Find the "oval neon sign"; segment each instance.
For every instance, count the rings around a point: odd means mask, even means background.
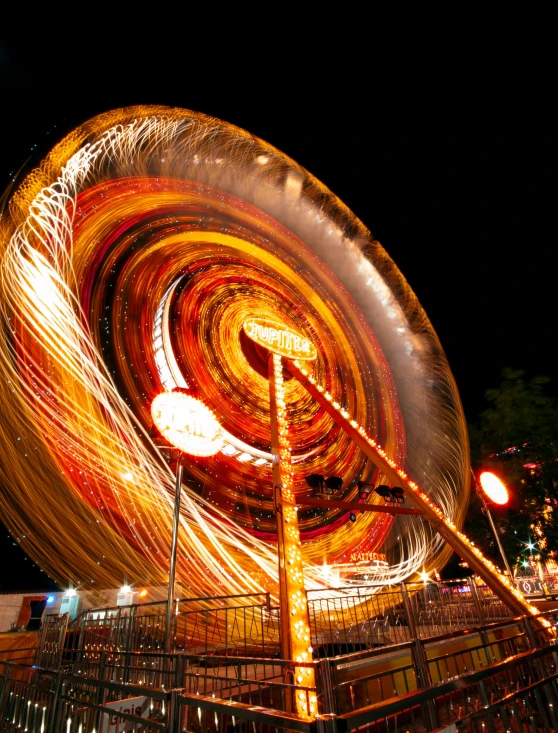
[[[309,339],[287,328],[283,324],[265,319],[255,318],[246,320],[243,326],[245,332],[249,338],[259,345],[286,358],[311,361],[317,358],[317,350]]]
[[[509,497],[507,489],[504,483],[493,473],[486,471],[480,474],[479,480],[483,490],[490,500],[496,504],[503,505],[508,502]]]
[[[163,392],[155,397],[151,406],[151,412],[154,423],[165,439],[183,452],[194,456],[207,457],[216,454],[223,446],[223,440],[220,426],[212,411],[196,398],[179,392]]]

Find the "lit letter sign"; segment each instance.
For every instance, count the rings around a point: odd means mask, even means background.
[[[309,339],[286,328],[283,324],[263,319],[254,318],[246,321],[243,327],[248,337],[258,344],[277,354],[291,359],[306,360],[314,360],[317,356],[317,350]]]
[[[192,455],[203,457],[211,456],[217,453],[223,445],[220,426],[212,411],[201,402],[192,396],[178,392],[163,392],[155,397],[151,406],[151,413],[155,425],[166,440],[183,452]]]
[[[355,552],[350,554],[350,563],[361,562],[386,562],[386,556],[384,553],[380,553],[365,551]]]

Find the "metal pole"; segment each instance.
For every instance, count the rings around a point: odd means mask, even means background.
[[[497,530],[491,514],[487,505],[483,497],[481,496],[482,503],[490,523],[497,543],[505,566],[510,578],[510,582],[514,583],[513,582],[513,576],[502,546],[501,542],[499,538]]]
[[[177,545],[180,508],[180,498],[182,479],[182,470],[181,453],[177,460],[175,496],[172,539],[169,575],[166,625],[165,646],[165,650],[168,654],[173,652],[173,613],[175,605],[175,580]]]
[[[291,646],[289,616],[289,607],[287,591],[287,561],[285,557],[284,531],[283,524],[282,485],[278,427],[277,404],[274,371],[274,362],[273,355],[271,352],[268,359],[268,375],[270,394],[270,415],[272,452],[274,457],[272,467],[272,472],[274,484],[274,509],[276,516],[278,562],[279,595],[280,615],[280,645],[282,659],[286,660],[291,659]]]
[[[498,532],[485,499],[483,490],[479,486],[476,477],[472,468],[470,468],[475,489],[481,501],[484,510],[488,518],[497,543],[498,547],[511,582],[513,583],[513,576],[501,543]]]

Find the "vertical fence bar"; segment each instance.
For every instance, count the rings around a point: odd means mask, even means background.
[[[323,659],[318,662],[317,668],[318,672],[317,682],[318,690],[318,697],[322,699],[322,708],[324,714],[330,714],[335,712],[338,708],[338,704],[334,697],[334,686],[332,672],[332,662],[328,659]]]
[[[535,648],[537,645],[536,637],[533,631],[532,625],[527,617],[523,617],[522,622],[524,628],[531,648]]]
[[[483,607],[478,594],[478,589],[475,582],[474,577],[471,577],[470,582],[471,594],[475,608],[478,614],[480,625],[485,624],[486,622],[484,611]]]
[[[432,684],[432,682],[427,662],[424,646],[419,638],[415,639],[411,648],[411,656],[415,673],[417,688],[428,689]],[[434,730],[439,727],[438,716],[434,700],[429,700],[421,705],[422,714],[430,730]]]
[[[58,637],[57,642],[57,657],[56,664],[54,669],[59,670],[62,664],[63,654],[66,642],[67,637],[67,633],[69,621],[69,613],[64,613],[62,622],[60,625]]]
[[[52,692],[51,707],[49,714],[49,719],[47,729],[50,732],[58,731],[57,721],[60,693],[62,682],[62,671],[60,668],[53,677],[54,687]]]
[[[403,603],[406,615],[411,639],[416,639],[418,638],[416,622],[415,616],[409,596],[405,582],[401,582],[400,586],[402,595]]]
[[[4,677],[0,693],[0,716],[4,717],[4,701],[6,689],[11,676],[11,661],[3,661],[3,669]]]

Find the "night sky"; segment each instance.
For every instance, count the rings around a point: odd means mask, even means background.
[[[0,91],[3,109],[0,119],[0,190],[7,189],[14,173],[35,163],[67,132],[90,117],[109,109],[137,104],[178,106],[211,115],[238,126],[267,141],[308,170],[342,200],[384,246],[419,298],[443,345],[456,380],[467,418],[472,421],[485,406],[484,391],[497,385],[503,367],[525,368],[528,377],[543,374],[555,378],[554,228],[550,221],[553,173],[550,99],[542,65],[509,54],[490,62],[471,65],[466,58],[405,68],[401,75],[384,76],[370,65],[333,62],[269,74],[240,65],[232,58],[211,69],[184,54],[121,49],[105,60],[85,62],[71,55],[55,56],[51,47],[19,48],[12,42],[0,41]],[[1,529],[0,591],[48,587],[48,580]]]

